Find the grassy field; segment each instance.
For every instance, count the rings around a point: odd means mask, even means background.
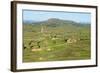
[[[91,57],[90,53],[91,49],[90,44],[91,40],[90,39],[90,24],[83,24],[70,21],[66,21],[55,19],[50,19],[47,21],[41,22],[29,24],[24,23],[23,26],[23,62],[32,62],[49,61],[53,61],[70,60],[77,60],[90,59]]]

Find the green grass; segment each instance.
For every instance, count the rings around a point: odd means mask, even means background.
[[[46,27],[46,32],[41,33],[40,30],[41,30],[41,26],[37,25],[38,26],[34,25],[33,26],[31,25],[24,25],[24,29],[23,30],[24,32],[23,37],[24,43],[23,43],[26,48],[24,49],[23,47],[23,62],[32,62],[49,61],[70,60],[77,60],[90,59],[91,57],[90,53],[91,53],[90,44],[91,40],[90,42],[90,27],[85,27],[81,26],[83,27],[67,26],[69,27],[65,26],[55,27],[56,28],[50,27]],[[74,43],[69,43],[64,41],[65,38],[69,39],[70,37],[71,39],[73,38],[78,41]],[[43,49],[40,51],[32,51],[32,49],[39,49],[37,43],[39,41],[40,41],[39,46],[40,44],[40,49]],[[54,35],[58,36],[55,38],[57,38],[56,40],[52,40],[52,37],[50,36],[54,36]],[[29,46],[29,42],[32,41],[33,39],[33,42]],[[32,46],[34,47],[31,48],[29,47]],[[48,50],[49,49],[51,50]]]

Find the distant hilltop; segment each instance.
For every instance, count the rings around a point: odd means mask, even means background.
[[[85,25],[89,25],[91,23],[79,23],[74,21],[68,20],[64,20],[56,18],[52,18],[48,19],[44,21],[39,21],[27,20],[23,21],[24,24],[39,24],[52,25],[52,24],[59,25],[67,25],[65,24],[69,25],[67,24],[74,25],[83,25],[81,26]]]

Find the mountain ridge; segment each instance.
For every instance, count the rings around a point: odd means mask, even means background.
[[[89,23],[80,23],[73,21],[69,20],[65,20],[56,18],[52,18],[42,21],[32,21],[32,20],[25,22],[24,20],[24,24],[28,24],[37,25],[35,24],[39,25],[42,24],[43,25],[52,26],[56,27],[54,26],[67,25],[73,25],[80,26],[89,25]]]

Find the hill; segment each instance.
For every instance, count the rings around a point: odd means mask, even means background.
[[[29,62],[46,61],[54,61],[71,60],[78,60],[89,59],[91,58],[91,54],[90,49],[91,51],[90,47],[91,43],[90,41],[91,41],[90,35],[91,36],[90,28],[90,24],[84,23],[78,23],[74,21],[58,19],[56,18],[52,18],[44,21],[38,22],[31,21],[31,23],[24,23],[23,26],[23,52],[24,50],[23,55],[23,62]]]
[[[40,25],[40,24],[53,27],[66,25],[79,26],[89,26],[91,24],[87,23],[80,23],[73,21],[69,20],[65,20],[54,18],[50,18],[50,19],[43,21],[31,21],[33,20],[28,21],[24,21],[24,24],[29,24],[36,25],[36,24]]]

